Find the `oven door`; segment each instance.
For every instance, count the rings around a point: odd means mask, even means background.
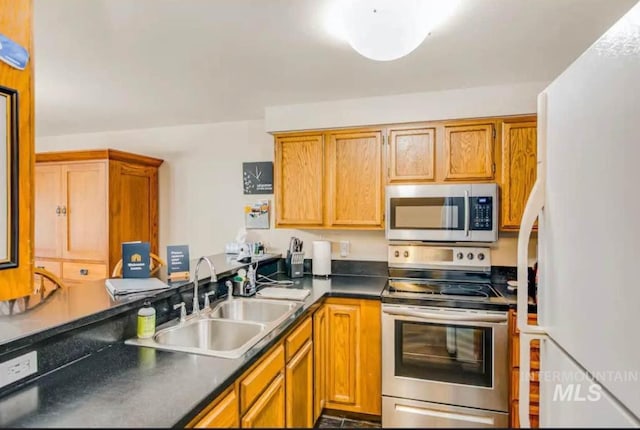
[[[479,311],[460,309],[383,304],[382,312],[382,385],[383,395],[387,396],[499,411],[508,411],[508,325],[506,312]]]

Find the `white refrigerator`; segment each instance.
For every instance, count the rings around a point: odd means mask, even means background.
[[[526,207],[519,234],[518,253],[518,326],[521,332],[519,414],[521,425],[528,428],[529,394],[527,380],[529,365],[529,340],[540,339],[540,427],[640,427],[640,3],[638,3],[543,91],[538,97],[538,163],[537,180]],[[539,221],[538,240],[538,326],[527,325],[527,251],[530,232],[536,217]]]

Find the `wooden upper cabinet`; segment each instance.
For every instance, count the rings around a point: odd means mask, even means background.
[[[402,182],[429,182],[435,180],[435,136],[436,132],[435,128],[414,128],[410,129],[391,129],[389,133],[389,152],[388,156],[389,168],[388,183]]]
[[[89,162],[69,165],[62,168],[63,181],[62,182],[64,201],[62,208],[62,217],[65,226],[63,238],[62,258],[75,259],[103,261],[107,258],[107,239],[108,235],[107,214],[107,167],[106,162]]]
[[[326,153],[328,190],[327,195],[328,226],[383,228],[383,165],[382,134],[380,130],[351,131],[328,133]]]
[[[453,125],[444,127],[445,139],[444,145],[445,167],[444,180],[489,180],[494,178],[494,124],[474,124],[472,125]]]
[[[292,225],[311,226],[319,226],[323,225],[324,159],[324,146],[322,134],[314,134],[310,135],[302,135],[280,136],[276,138],[275,151],[275,182],[276,204],[276,226],[288,226]]]
[[[60,166],[55,165],[51,166],[38,166],[35,170],[35,186],[38,191],[35,201],[35,208],[34,213],[35,217],[35,254],[39,257],[50,257],[54,258],[59,256],[61,247],[62,202],[64,201],[62,191],[62,174]]]
[[[502,206],[501,223],[501,230],[519,230],[521,220],[528,197],[536,179],[537,169],[537,124],[535,120],[526,121],[503,123],[502,128],[502,172],[501,185],[502,191],[501,202]]]

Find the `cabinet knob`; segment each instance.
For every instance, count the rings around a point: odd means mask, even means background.
[[[80,269],[80,271],[79,271],[81,276],[87,276],[89,274],[89,270],[87,269]]]
[[[67,210],[66,206],[63,206],[62,209],[62,214],[65,215],[66,215],[67,211]]]
[[[61,208],[62,207],[58,206],[56,208],[56,214],[59,215],[61,214]]]

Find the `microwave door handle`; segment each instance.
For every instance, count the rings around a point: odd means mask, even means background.
[[[470,216],[469,211],[469,191],[465,189],[464,194],[464,205],[465,209],[464,214],[464,225],[465,237],[468,237],[470,232],[469,231],[469,220]]]
[[[429,320],[439,320],[451,322],[479,322],[500,323],[508,321],[506,315],[457,315],[422,312],[400,309],[386,309],[382,312],[392,315],[411,317]]]

